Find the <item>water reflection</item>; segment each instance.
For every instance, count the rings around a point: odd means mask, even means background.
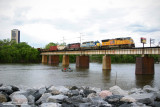
[[[152,75],[135,75],[136,79],[135,77],[135,82],[138,88],[139,87],[143,87],[145,85],[149,85],[153,86],[154,78],[154,74]]]

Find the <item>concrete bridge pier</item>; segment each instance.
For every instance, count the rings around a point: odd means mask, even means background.
[[[59,63],[59,55],[50,55],[49,58],[48,64],[54,65],[58,65]]]
[[[154,74],[154,58],[146,56],[142,57],[137,57],[136,60],[136,67],[135,74]]]
[[[89,68],[89,56],[81,55],[83,56],[77,56],[76,59],[76,67],[79,68]]]
[[[62,64],[62,66],[64,66],[68,67],[69,65],[69,56],[67,55],[63,55]]]
[[[104,57],[103,55],[102,64],[102,69],[105,70],[111,70],[111,57],[106,55]]]
[[[42,62],[43,64],[47,64],[47,55],[42,55]]]

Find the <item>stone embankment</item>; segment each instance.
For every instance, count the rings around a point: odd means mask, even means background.
[[[71,86],[72,87],[64,86],[54,86],[28,89],[25,89],[18,87],[10,85],[5,86],[7,85],[0,84],[0,107],[2,106],[7,107],[151,107],[160,107],[160,90],[156,88],[152,88],[151,86],[144,86],[143,89],[139,88],[134,88],[130,90],[126,90],[128,91],[122,89],[118,86],[114,86],[107,90],[102,90],[99,88],[91,87],[87,87],[81,86],[83,87]]]

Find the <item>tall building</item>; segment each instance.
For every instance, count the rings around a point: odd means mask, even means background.
[[[11,31],[11,40],[15,40],[17,42],[15,43],[20,43],[20,31],[18,29],[14,29],[12,30]]]

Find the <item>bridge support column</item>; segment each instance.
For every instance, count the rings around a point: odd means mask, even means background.
[[[103,62],[102,69],[105,70],[111,70],[111,57],[109,56],[105,56],[107,55],[103,56],[103,57],[102,61],[103,59],[102,64]]]
[[[42,55],[42,63],[47,64],[47,55]]]
[[[69,56],[67,55],[63,55],[62,65],[65,66],[69,66]]]
[[[59,63],[59,55],[50,55],[49,58],[48,64],[54,65],[58,65]]]
[[[81,56],[77,56],[76,59],[76,67],[79,68],[89,68],[89,56],[83,56],[85,55]]]
[[[136,67],[135,74],[154,74],[154,58],[145,56],[143,57],[137,57],[136,60]]]

